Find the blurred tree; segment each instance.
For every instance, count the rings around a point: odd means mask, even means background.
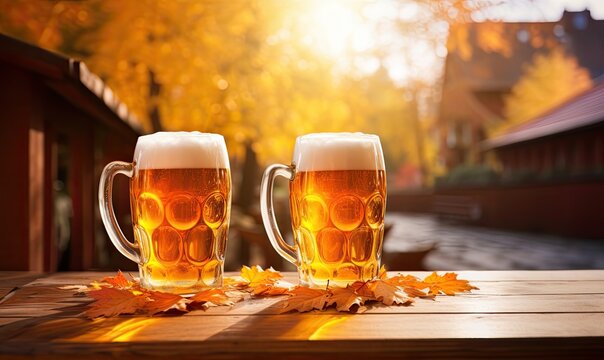
[[[340,2],[340,8],[334,7],[320,19],[319,25],[330,22],[330,28],[313,29],[312,15],[326,4],[320,1],[239,0],[235,1],[142,0],[138,1],[101,0],[59,1],[0,0],[0,30],[45,47],[84,59],[94,73],[99,74],[121,99],[142,121],[147,130],[196,130],[221,133],[226,137],[231,155],[242,158],[246,150],[257,153],[259,162],[289,162],[296,135],[318,131],[364,131],[381,135],[386,158],[392,173],[404,163],[416,164],[426,179],[433,173],[435,150],[428,134],[431,102],[439,97],[434,82],[440,72],[437,61],[426,67],[426,55],[443,46],[449,24],[468,21],[471,13],[484,6],[461,0],[432,1],[426,0],[403,1],[382,5],[371,2]],[[355,38],[332,38],[345,43],[330,42],[330,46],[340,46],[347,52],[328,56],[317,51],[317,44],[307,40],[330,36],[346,25],[354,31],[354,24],[342,22],[346,15],[337,10],[348,9],[358,14],[371,13],[369,6],[386,13],[371,20],[375,28],[372,48],[361,50],[354,48]],[[394,82],[388,67],[401,64],[411,75],[402,82]],[[423,53],[416,53],[414,37],[431,45]],[[408,58],[394,56],[389,52],[394,48]],[[424,64],[422,72],[415,68]]]
[[[592,83],[589,71],[581,67],[575,57],[565,54],[563,50],[556,48],[546,54],[536,54],[532,63],[527,66],[522,77],[513,87],[511,93],[505,100],[505,120],[492,129],[493,134],[499,134],[507,129],[532,119],[568,99],[574,95],[591,87]]]

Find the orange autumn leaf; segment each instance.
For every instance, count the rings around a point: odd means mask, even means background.
[[[383,280],[384,279],[388,278],[387,269],[385,265],[382,265],[380,269],[378,278]]]
[[[223,280],[223,286],[229,288],[242,289],[248,287],[249,282],[240,277],[225,277]]]
[[[94,318],[102,316],[107,317],[116,316],[122,314],[133,314],[143,309],[147,300],[145,295],[139,291],[126,290],[106,287],[98,290],[89,291],[87,295],[96,300],[88,306],[90,307],[82,314],[90,318]]]
[[[474,289],[479,289],[469,284],[469,281],[465,280],[459,280],[456,273],[447,273],[443,276],[439,275],[435,272],[424,279],[423,282],[426,285],[424,286],[429,288],[429,294],[433,295],[437,295],[441,293],[451,296],[457,294],[455,293],[468,292]]]
[[[372,282],[371,282],[370,286],[373,292],[375,299],[389,306],[394,304],[401,305],[409,305],[414,301],[409,298],[401,287],[388,283],[382,280],[377,280]]]
[[[373,292],[368,285],[372,282],[367,282],[357,281],[353,283],[348,286],[353,289],[359,295],[367,297],[373,297]]]
[[[429,294],[423,291],[416,288],[410,287],[404,287],[404,292],[410,297],[418,297],[426,299],[434,299],[435,295],[431,294]]]
[[[256,296],[270,296],[285,295],[289,293],[291,287],[277,286],[276,283],[267,283],[263,284],[258,284],[257,286],[253,287],[252,294]]]
[[[289,295],[290,297],[282,302],[284,306],[281,312],[321,310],[334,306],[338,311],[354,311],[358,313],[366,310],[365,303],[380,302],[388,306],[397,304],[410,305],[415,297],[432,299],[439,294],[453,295],[457,293],[477,289],[467,281],[458,279],[456,273],[447,273],[441,276],[434,272],[422,281],[413,276],[400,274],[389,278],[385,266],[381,268],[379,278],[367,282],[357,281],[343,288],[316,289],[293,285],[283,280],[281,274],[271,268],[264,270],[258,266],[250,267],[244,266],[239,277],[225,277],[223,289],[209,289],[201,291],[189,298],[185,298],[179,295],[144,289],[136,280],[127,280],[120,271],[116,276],[104,278],[101,283],[93,282],[89,286],[73,285],[60,287],[66,290],[76,290],[75,296],[90,296],[94,300],[83,314],[91,318],[102,316],[108,317],[123,314],[144,314],[150,316],[174,309],[184,312],[200,309],[206,309],[211,306],[230,305],[253,296],[270,296]]]
[[[193,302],[204,303],[211,303],[218,306],[223,305],[229,306],[234,304],[234,300],[239,301],[241,297],[231,297],[225,293],[225,291],[221,289],[207,289],[199,292],[190,298],[189,300]]]
[[[241,270],[241,277],[248,282],[248,286],[253,287],[260,284],[272,283],[282,278],[282,275],[277,271],[271,268],[264,270],[260,266],[256,265],[251,267],[243,266]]]
[[[424,283],[416,277],[411,275],[404,275],[400,274],[395,276],[387,278],[383,278],[382,280],[392,285],[403,287],[406,287],[418,289],[422,289],[426,287]]]
[[[328,301],[331,294],[329,291],[322,289],[316,289],[298,286],[289,292],[291,297],[285,301],[285,305],[281,311],[283,313],[291,311],[306,312],[314,309],[321,310],[324,308]]]
[[[116,276],[112,277],[106,277],[101,280],[101,281],[110,285],[115,288],[124,289],[132,287],[133,283],[133,282],[128,280],[119,269],[118,272]]]
[[[372,297],[362,296],[357,293],[354,288],[349,286],[345,288],[335,288],[331,290],[331,297],[328,298],[327,305],[328,307],[335,304],[337,311],[350,311],[354,305],[362,306],[368,299]]]
[[[154,315],[158,313],[167,311],[171,309],[174,309],[185,312],[187,311],[187,305],[190,301],[177,294],[166,293],[157,291],[148,291],[143,293],[146,298],[146,302],[140,312],[150,315]]]

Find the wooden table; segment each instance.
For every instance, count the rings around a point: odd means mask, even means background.
[[[141,317],[135,316],[90,320],[78,317],[88,300],[57,287],[68,284],[84,284],[110,274],[98,273],[61,273],[49,275],[10,272],[0,274],[0,357],[24,357],[90,359],[117,357],[167,357],[176,359],[251,358],[375,359],[408,357],[429,358],[508,358],[597,358],[604,352],[604,271],[593,271],[523,271],[459,272],[460,278],[468,279],[481,289],[465,295],[437,297],[435,301],[419,300],[411,307],[374,307],[362,314],[338,313],[334,311],[280,314],[275,305],[279,298],[256,299],[230,307],[213,308],[207,311],[195,311],[182,316]],[[285,279],[295,281],[295,274],[287,273]],[[422,277],[426,273],[412,273]]]

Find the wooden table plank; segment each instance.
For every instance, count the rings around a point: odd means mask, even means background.
[[[35,272],[17,271],[12,272],[0,272],[0,302],[11,292],[17,288],[29,283],[44,275],[41,273]]]
[[[604,294],[588,295],[581,294],[577,295],[542,295],[514,296],[475,295],[447,296],[438,297],[435,301],[421,299],[417,299],[412,306],[369,306],[366,313],[373,314],[395,314],[399,313],[418,314],[437,314],[450,313],[473,314],[518,313],[585,313],[604,312]],[[62,301],[58,302],[44,300],[39,301],[35,298],[21,301],[21,297],[16,296],[0,308],[0,317],[4,316],[31,317],[55,315],[55,316],[70,317],[85,311],[84,305],[88,300],[81,298],[67,298],[61,296]],[[236,304],[232,307],[217,307],[202,311],[193,312],[188,316],[202,316],[222,314],[233,315],[247,315],[259,313],[276,314],[280,313],[284,297],[275,297],[264,299],[257,299]]]
[[[37,342],[41,341],[62,342],[142,342],[226,340],[233,341],[244,339],[257,341],[292,340],[432,339],[453,338],[527,338],[604,336],[604,313],[578,314],[493,314],[488,316],[471,314],[354,314],[330,313],[319,316],[307,314],[220,316],[215,315],[202,318],[191,316],[146,317],[142,316],[89,320],[81,318],[57,318],[49,317],[36,321],[30,318],[4,325],[0,330],[0,335],[5,342]]]
[[[604,270],[532,270],[530,271],[455,271],[460,279],[465,279],[473,282],[484,281],[492,282],[495,281],[529,281],[535,282],[542,281],[572,281],[579,280],[583,282],[588,281],[604,281]],[[106,276],[114,276],[117,272],[67,272],[63,273],[56,273],[51,276],[41,278],[31,284],[55,284],[59,285],[76,284],[84,284],[93,280],[99,280]],[[431,274],[431,272],[419,271],[414,271],[410,272],[401,272],[406,275],[413,275],[422,278]],[[283,274],[286,280],[293,282],[297,282],[297,274],[289,272]],[[125,272],[125,276],[138,276],[138,272]],[[234,276],[239,274],[236,272],[227,272],[224,276]],[[395,275],[400,273],[395,271],[389,271],[389,275]],[[444,274],[447,271],[437,271]],[[2,278],[2,272],[0,272],[0,278]]]
[[[450,297],[442,296],[433,301],[418,299],[412,307],[371,307],[363,314],[339,313],[333,310],[322,312],[279,314],[278,298],[256,299],[230,307],[219,307],[178,316],[125,316],[117,318],[89,320],[77,316],[89,300],[72,296],[71,292],[58,289],[62,285],[87,283],[110,274],[103,273],[76,273],[56,274],[36,280],[20,288],[0,306],[0,357],[33,355],[47,359],[86,355],[87,360],[114,357],[164,356],[178,359],[255,357],[272,358],[309,358],[350,359],[350,357],[397,358],[403,356],[431,358],[519,357],[536,358],[590,357],[604,349],[604,271],[522,271],[518,272],[459,272],[460,278],[475,279],[473,283],[481,288],[473,293]],[[287,273],[285,278],[295,282],[295,274]]]
[[[581,354],[587,349],[601,348],[602,327],[594,323],[604,321],[601,314],[594,318],[586,315],[570,319],[568,315],[518,315],[483,317],[449,314],[440,316],[408,315],[392,317],[385,315],[340,315],[316,317],[311,314],[296,315],[262,315],[243,317],[220,317],[218,321],[199,321],[194,317],[172,318],[154,318],[104,319],[93,322],[77,318],[67,319],[52,319],[45,323],[33,326],[27,322],[9,325],[14,335],[0,344],[0,354],[20,354],[24,352],[36,352],[41,355],[90,353],[103,354],[110,349],[112,356],[144,353],[177,356],[194,354],[205,359],[221,353],[234,351],[241,354],[257,354],[277,348],[286,353],[319,353],[362,354],[368,352],[368,346],[375,357],[381,349],[397,343],[396,350],[405,352],[407,346],[421,342],[426,353],[434,356],[448,347],[454,339],[470,351],[462,357],[472,357],[480,347],[510,347],[506,352],[525,356],[529,355],[512,346],[522,340],[540,342],[542,353],[538,357],[559,355],[543,346],[564,346]],[[531,324],[527,328],[518,324]]]

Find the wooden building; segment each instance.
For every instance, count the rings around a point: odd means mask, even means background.
[[[535,119],[515,127],[500,136],[485,141],[482,145],[483,149],[495,151],[501,164],[504,177],[512,177],[516,174],[521,173],[538,178],[545,179],[588,177],[604,175],[604,82],[603,82],[567,101]]]
[[[131,161],[135,142],[142,129],[136,120],[97,76],[90,72],[82,62],[64,57],[0,34],[0,154],[2,161],[0,177],[0,227],[2,231],[0,238],[0,270],[23,270],[44,271],[89,269],[103,264],[102,254],[108,246],[101,223],[98,219],[97,190],[100,173],[104,165],[111,160]],[[116,186],[116,212],[129,214],[127,180],[123,179]]]
[[[482,186],[443,187],[436,190],[436,201],[455,198],[459,210],[470,209],[470,205],[480,210],[479,216],[473,219],[473,223],[484,226],[598,239],[604,239],[604,228],[602,224],[604,209],[604,83],[601,83],[536,118],[509,130],[500,136],[487,140],[481,144],[484,151],[494,153],[501,163],[503,172],[500,182]]]
[[[580,12],[565,12],[559,21],[551,22],[521,22],[517,23],[487,22],[464,24],[461,30],[452,29],[448,42],[449,53],[446,60],[442,96],[437,126],[439,134],[439,159],[445,167],[450,170],[462,164],[475,164],[483,161],[480,145],[487,137],[487,126],[502,121],[505,96],[509,94],[513,86],[521,77],[524,65],[530,63],[536,54],[546,53],[555,47],[562,47],[567,53],[576,57],[580,66],[588,69],[592,79],[604,75],[604,20],[593,20],[587,9]]]

